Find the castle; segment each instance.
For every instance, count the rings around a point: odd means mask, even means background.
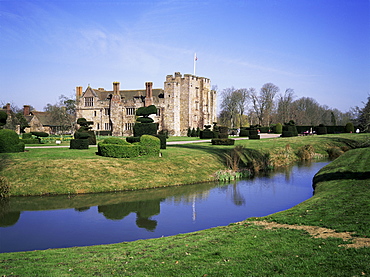
[[[121,90],[119,82],[113,82],[113,90],[108,91],[103,88],[94,89],[88,86],[84,93],[81,86],[76,87],[76,112],[77,118],[85,118],[87,121],[94,121],[93,130],[100,131],[110,131],[113,136],[133,136],[133,126],[136,120],[135,114],[137,109],[144,106],[155,105],[158,111],[156,115],[151,116],[155,122],[159,124],[159,130],[167,130],[171,136],[183,136],[187,134],[188,128],[202,128],[207,124],[211,124],[216,121],[216,91],[211,90],[211,84],[210,79],[189,74],[183,75],[176,71],[174,75],[167,75],[164,84],[164,88],[153,89],[153,82],[145,82],[145,89],[139,90]]]

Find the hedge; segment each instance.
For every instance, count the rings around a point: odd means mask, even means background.
[[[18,135],[15,131],[7,129],[0,129],[0,153],[7,153],[20,152],[24,152],[25,144],[20,140]]]
[[[40,144],[40,140],[38,139],[21,139],[21,141],[25,144]]]
[[[216,133],[208,129],[204,129],[206,130],[200,131],[200,139],[211,139],[217,137]]]
[[[141,154],[145,155],[154,156],[158,156],[160,151],[160,139],[157,137],[156,137],[149,135],[144,135],[140,137]]]
[[[239,137],[249,137],[250,133],[249,134],[249,130],[245,129],[241,129],[239,133]]]
[[[108,144],[100,142],[99,144],[98,142],[98,154],[104,156],[108,157],[121,158],[130,158],[137,157],[140,155],[141,151],[141,145],[127,144],[129,145],[112,144]]]
[[[213,146],[214,145],[234,145],[235,141],[234,139],[230,139],[226,138],[228,139],[222,138],[224,139],[220,138],[215,138],[211,140]]]
[[[70,149],[89,149],[89,140],[87,139],[72,139],[70,142]]]

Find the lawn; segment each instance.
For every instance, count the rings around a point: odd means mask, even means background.
[[[71,194],[114,191],[143,189],[196,183],[201,182],[213,181],[218,170],[226,169],[226,163],[224,154],[229,152],[235,146],[213,146],[208,142],[200,142],[192,144],[170,145],[161,152],[163,157],[140,157],[129,159],[120,159],[96,156],[97,147],[91,147],[87,150],[79,150],[64,148],[28,148],[26,152],[6,154],[7,160],[5,169],[1,173],[8,181],[11,188],[11,195]],[[342,134],[338,135],[312,136],[288,138],[276,138],[256,140],[237,140],[235,144],[264,153],[269,153],[271,161],[274,166],[282,166],[299,160],[296,154],[299,148],[311,144],[315,150],[315,157],[320,158],[327,156],[327,149],[334,146],[343,147],[351,147],[370,140],[366,134]]]

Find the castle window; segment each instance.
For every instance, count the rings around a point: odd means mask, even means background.
[[[85,97],[85,105],[86,107],[90,107],[93,106],[93,97]]]
[[[160,116],[161,115],[161,111],[158,107],[157,110],[156,116]]]
[[[100,128],[100,124],[98,122],[97,124],[97,130],[101,129]]]
[[[125,123],[125,130],[133,130],[134,123]]]
[[[94,117],[96,117],[96,111],[94,111]]]
[[[105,108],[104,111],[104,115],[109,116],[110,114],[110,109],[109,108]]]
[[[126,108],[126,115],[135,115],[135,108]]]
[[[104,123],[105,130],[111,130],[111,124],[109,123]]]

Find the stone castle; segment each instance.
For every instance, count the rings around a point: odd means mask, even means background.
[[[133,136],[133,126],[136,122],[136,118],[135,114],[137,109],[144,106],[155,105],[158,111],[156,115],[151,116],[155,122],[159,124],[159,130],[167,130],[171,136],[183,136],[187,134],[188,128],[203,128],[204,125],[211,124],[217,120],[216,113],[216,91],[211,89],[211,83],[210,79],[189,74],[183,75],[176,71],[174,75],[167,75],[164,84],[164,88],[153,88],[152,82],[145,82],[145,89],[139,90],[121,90],[119,82],[113,82],[113,90],[108,91],[103,88],[94,89],[88,86],[84,93],[82,86],[76,87],[76,112],[77,118],[86,118],[87,121],[94,121],[93,130],[100,131],[111,131],[113,136]]]

